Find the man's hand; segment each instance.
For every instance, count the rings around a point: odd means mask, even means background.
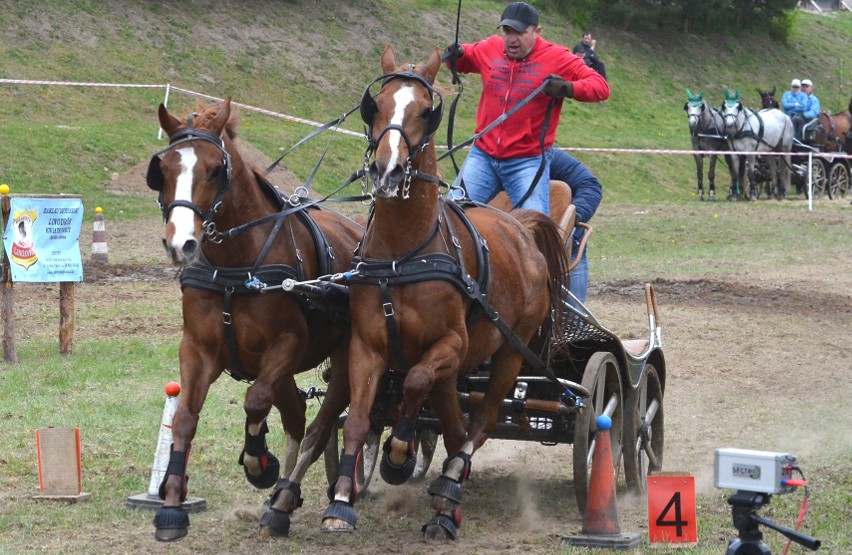
[[[452,63],[464,56],[464,50],[458,43],[454,43],[449,45],[442,56],[442,62],[448,62]]]
[[[573,83],[569,81],[565,81],[560,75],[552,74],[546,78],[546,85],[543,92],[556,99],[569,98],[573,97]]]

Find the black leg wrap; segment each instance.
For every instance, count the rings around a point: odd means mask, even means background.
[[[174,541],[182,538],[186,536],[188,532],[188,528],[190,524],[188,515],[185,510],[179,507],[161,507],[157,512],[154,518],[153,523],[155,527],[155,538],[159,541]]]
[[[271,536],[286,537],[289,535],[290,523],[290,515],[286,512],[271,508],[267,508],[260,520],[259,527],[268,529]]]
[[[291,512],[297,508],[300,508],[303,504],[304,499],[301,496],[301,491],[300,484],[291,482],[284,478],[280,478],[277,482],[273,491],[270,496],[263,504],[269,507],[273,507],[277,501],[278,497],[283,491],[287,490],[291,492],[296,501],[295,506],[288,511],[284,512]]]
[[[328,499],[333,502],[335,497],[335,488],[340,477],[346,477],[350,478],[352,486],[352,492],[350,496],[350,505],[354,503],[357,493],[355,490],[356,486],[354,477],[357,458],[355,455],[346,455],[344,452],[341,456],[338,472],[338,476],[329,484],[327,491]]]
[[[245,446],[243,452],[241,452],[238,462],[244,467],[244,472],[247,479],[253,486],[259,489],[267,489],[275,485],[280,473],[280,461],[269,451],[265,440],[265,436],[269,431],[265,419],[257,436],[253,435],[248,432],[248,424],[246,424],[245,441]],[[250,473],[248,467],[244,465],[244,455],[256,457],[260,459],[261,474],[255,476]]]
[[[459,479],[459,483],[463,482],[469,477],[472,467],[471,456],[465,453],[460,451],[452,457],[448,457],[444,462],[442,468],[442,473],[446,473],[448,467],[451,461],[455,458],[461,459],[464,463],[464,467],[461,475]]]
[[[413,446],[413,440],[409,439],[407,442],[408,448],[406,459],[401,465],[397,465],[392,462],[389,457],[393,435],[386,440],[383,449],[383,454],[380,465],[380,474],[386,483],[393,485],[399,485],[408,481],[413,474],[416,464],[416,453]]]
[[[357,519],[354,509],[351,505],[342,501],[332,501],[326,509],[321,520],[334,519],[341,520],[349,524],[354,528],[356,527]]]
[[[428,535],[429,528],[435,526],[439,527],[444,530],[449,539],[456,540],[458,533],[458,528],[456,523],[453,518],[443,514],[438,514],[431,519],[427,524],[422,527],[422,531],[424,536]],[[435,537],[433,533],[429,539],[439,540],[445,538]]]
[[[185,473],[186,465],[186,452],[174,451],[173,443],[170,448],[170,457],[166,472],[159,487],[158,494],[161,499],[165,500],[166,496],[165,491],[165,485],[170,475],[180,476],[182,480],[181,493],[181,502],[185,501],[188,494],[188,478]]]
[[[428,488],[429,495],[442,497],[448,500],[455,506],[459,505],[462,501],[462,496],[463,496],[460,483],[445,476],[440,476],[432,482]]]

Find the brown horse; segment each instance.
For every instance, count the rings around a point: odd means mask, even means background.
[[[826,111],[819,114],[818,118],[819,122],[816,127],[813,144],[820,147],[824,152],[843,152],[849,149],[847,142],[849,133],[852,128],[852,116],[849,111],[832,114]],[[852,100],[850,100],[850,108],[852,108]]]
[[[374,98],[367,86],[360,110],[369,127],[370,151],[376,155],[369,169],[375,200],[360,251],[354,259],[350,296],[352,324],[349,376],[351,404],[344,428],[344,452],[323,520],[324,530],[354,530],[355,524],[353,473],[356,455],[368,436],[371,413],[381,376],[388,367],[405,372],[399,415],[391,437],[386,442],[380,469],[384,480],[400,484],[412,475],[415,458],[413,440],[418,412],[427,400],[440,421],[448,456],[440,477],[428,487],[436,515],[422,530],[431,540],[455,539],[460,522],[461,484],[470,472],[472,454],[482,446],[495,426],[500,404],[512,386],[529,351],[526,346],[541,326],[546,326],[568,267],[558,231],[551,219],[537,212],[516,209],[512,215],[480,204],[464,210],[440,195],[433,135],[442,117],[433,83],[442,63],[436,48],[425,66],[398,68],[390,44],[381,55],[381,89]],[[455,389],[459,373],[473,370],[490,357],[491,373],[484,400],[466,427]]]
[[[285,279],[306,279],[346,269],[364,229],[347,218],[330,211],[303,208],[298,202],[287,203],[258,171],[248,167],[235,146],[236,118],[231,118],[230,99],[179,120],[160,105],[159,123],[170,139],[170,146],[151,158],[147,184],[158,192],[166,226],[164,243],[174,263],[182,265],[183,336],[179,351],[182,394],[173,421],[173,444],[168,469],[159,492],[165,503],[154,519],[157,540],[170,541],[186,536],[189,519],[181,504],[187,495],[186,469],[199,418],[209,388],[225,369],[235,378],[252,383],[245,395],[246,430],[244,450],[240,457],[247,479],[258,488],[276,486],[261,524],[261,535],[286,535],[289,529],[289,514],[299,503],[299,484],[308,467],[322,452],[334,423],[348,402],[346,366],[349,331],[346,302],[341,311],[276,289],[261,295],[264,288],[282,284]],[[297,388],[293,375],[315,367],[330,356],[331,378],[323,406],[305,436],[306,395]],[[265,445],[266,419],[273,405],[279,410],[287,439],[287,451],[280,480],[279,463]],[[297,461],[298,446],[305,437],[304,447]]]

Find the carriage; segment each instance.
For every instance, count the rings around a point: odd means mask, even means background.
[[[371,211],[366,228],[306,197],[308,182],[300,194],[285,196],[240,158],[229,99],[179,120],[160,105],[159,119],[171,142],[151,158],[148,185],[158,192],[166,228],[165,246],[175,262],[182,265],[184,332],[180,350],[182,395],[173,422],[173,444],[159,496],[165,500],[154,519],[157,540],[174,541],[188,534],[189,518],[180,503],[186,498],[189,451],[209,386],[224,372],[247,382],[245,444],[239,460],[250,483],[260,489],[272,488],[258,527],[261,536],[288,536],[291,514],[302,505],[300,484],[310,465],[326,452],[329,504],[321,524],[326,531],[355,530],[354,504],[377,462],[384,480],[397,485],[424,473],[440,433],[448,454],[440,475],[428,488],[436,515],[422,530],[430,540],[455,539],[461,520],[462,483],[471,471],[471,455],[490,437],[574,445],[574,482],[578,506],[585,506],[597,415],[608,414],[615,425],[610,436],[617,467],[623,463],[627,485],[641,491],[645,476],[662,466],[665,365],[655,295],[649,284],[645,291],[649,326],[648,339],[621,341],[566,290],[569,267],[564,234],[573,230],[570,202],[552,218],[536,211],[507,212],[488,205],[464,205],[440,195],[433,135],[441,119],[442,101],[435,107],[433,82],[441,61],[436,48],[424,69],[396,67],[390,45],[383,54],[380,94],[365,90],[360,107],[370,142],[360,174],[373,180]],[[305,431],[305,393],[298,390],[293,377],[330,359],[328,389],[316,418]],[[285,458],[278,462],[266,445],[267,418],[273,405],[279,410],[288,440]],[[343,426],[343,453],[336,454],[335,424]],[[393,429],[379,454],[379,436],[387,426]]]
[[[803,139],[794,141],[793,151],[800,154],[792,158],[793,172],[793,181],[800,193],[807,196],[809,171],[813,182],[813,198],[821,198],[826,192],[830,199],[844,198],[848,192],[852,168],[848,158],[834,157],[829,153],[852,153],[852,146],[842,130],[836,134],[838,122],[845,123],[847,133],[849,129],[849,112],[832,115],[824,111],[815,119],[807,123],[803,128]]]

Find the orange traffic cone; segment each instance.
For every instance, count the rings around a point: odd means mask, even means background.
[[[581,533],[575,536],[563,536],[563,542],[574,546],[615,549],[632,549],[638,546],[641,540],[640,535],[636,533],[623,534],[620,529],[617,508],[616,484],[612,452],[609,433],[612,423],[611,418],[605,414],[596,418],[597,432],[592,464],[589,493]]]

